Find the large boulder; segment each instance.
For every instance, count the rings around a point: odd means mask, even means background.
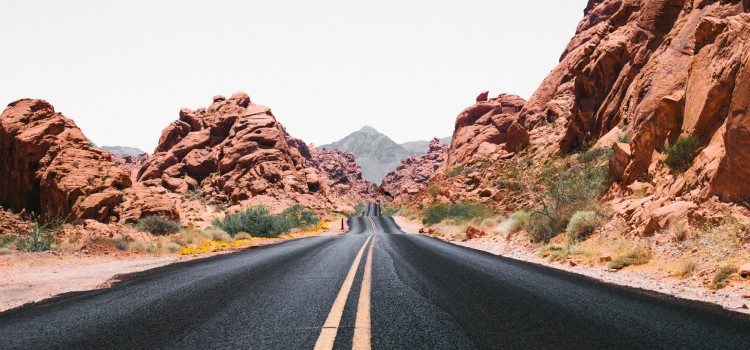
[[[70,221],[77,219],[116,220],[117,216],[115,209],[120,203],[125,189],[131,186],[131,179],[125,171],[116,166],[108,152],[93,147],[73,121],[56,112],[51,104],[43,100],[23,99],[9,104],[0,117],[0,201],[4,207],[33,212],[44,217],[48,215],[62,215]]]
[[[520,97],[513,95],[502,94],[487,101],[481,101],[463,111],[456,119],[455,128],[447,159],[447,164],[452,165],[465,162],[475,154],[483,143],[488,143],[496,145],[502,145],[505,150],[512,152],[529,145],[529,136],[527,130],[517,122],[518,113],[526,102]]]

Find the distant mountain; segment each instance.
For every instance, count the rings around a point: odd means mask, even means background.
[[[401,146],[410,152],[417,155],[421,155],[426,154],[429,148],[430,141],[419,140],[421,141],[414,141],[402,143]],[[450,146],[451,141],[452,137],[448,136],[450,137],[441,138],[439,143]]]
[[[137,148],[121,146],[100,146],[99,148],[103,149],[111,153],[125,155],[129,155],[134,157],[144,153],[147,153]]]
[[[351,134],[336,142],[326,145],[318,146],[322,148],[339,149],[353,153],[356,161],[360,164],[364,178],[369,181],[374,183],[379,184],[386,175],[397,168],[401,161],[411,156],[420,154],[417,152],[412,152],[392,140],[372,127],[366,126],[361,129]]]

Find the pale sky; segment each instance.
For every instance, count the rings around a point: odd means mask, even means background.
[[[0,102],[4,106],[19,98],[42,98],[53,104],[57,111],[74,120],[97,145],[135,146],[152,153],[164,127],[177,118],[180,107],[196,108],[209,105],[214,94],[228,96],[237,91],[247,92],[254,103],[268,106],[291,135],[317,145],[335,141],[368,124],[400,142],[452,135],[456,114],[473,103],[477,94],[488,89],[492,97],[504,91],[528,98],[556,63],[582,16],[587,0],[403,1],[103,1],[4,1],[0,7]]]

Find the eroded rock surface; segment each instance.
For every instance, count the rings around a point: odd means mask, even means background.
[[[415,195],[426,186],[426,184],[438,170],[444,167],[448,146],[441,143],[439,139],[435,138],[430,143],[428,152],[424,156],[411,157],[403,161],[396,170],[388,174],[381,184],[381,188],[398,202],[411,195]]]
[[[185,108],[180,111],[179,118],[165,129],[153,155],[138,172],[138,181],[148,186],[162,186],[172,192],[181,193],[197,190],[215,202],[241,202],[255,197],[302,202],[309,206],[322,207],[330,203],[325,186],[321,184],[320,174],[311,160],[310,150],[304,142],[289,136],[268,107],[253,104],[246,93],[236,93],[227,99],[222,96],[215,96],[211,105],[194,111]]]

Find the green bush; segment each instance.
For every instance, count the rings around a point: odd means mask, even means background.
[[[609,185],[606,166],[597,167],[592,165],[588,165],[582,168],[575,166],[563,172],[560,176],[554,177],[547,185],[547,191],[546,200],[542,202],[542,209],[531,214],[529,225],[529,231],[531,239],[537,242],[546,241],[555,236],[566,229],[571,218],[577,211],[594,209],[598,206],[595,199],[605,191]]]
[[[728,280],[732,274],[738,271],[737,266],[726,266],[721,268],[715,276],[711,284],[710,283],[710,288],[715,289],[720,289],[725,287],[729,284]]]
[[[461,166],[454,166],[445,170],[445,173],[446,177],[450,178],[455,177],[463,173],[465,167]]]
[[[680,137],[666,149],[667,157],[664,163],[677,173],[681,173],[687,170],[698,152],[699,148],[698,141],[695,136],[690,135],[686,137]]]
[[[629,144],[632,142],[632,138],[630,134],[626,132],[621,132],[623,133],[619,134],[617,141],[620,143],[624,143]]]
[[[270,213],[266,207],[262,206],[251,207],[239,213],[233,214],[228,214],[222,219],[217,219],[213,221],[214,226],[219,227],[233,237],[240,232],[246,232],[257,237],[276,237],[295,228],[303,229],[315,226],[319,221],[312,210],[307,209],[297,204],[276,215]]]
[[[574,243],[581,242],[587,238],[598,228],[602,221],[600,216],[596,211],[590,210],[578,211],[571,217],[566,228],[566,237],[569,243]]]
[[[424,214],[423,223],[429,225],[433,225],[441,222],[447,219],[451,219],[457,222],[464,222],[476,219],[481,219],[489,217],[495,214],[492,208],[479,204],[456,203],[450,204],[444,204],[432,204],[424,209]]]
[[[353,215],[351,216],[362,216],[365,210],[365,204],[360,202],[361,203],[356,204],[354,208],[355,210]]]
[[[55,231],[48,228],[48,225],[43,225],[36,222],[32,222],[29,228],[25,230],[18,230],[16,233],[20,236],[16,243],[19,250],[23,252],[42,252],[52,250],[52,244],[56,242]]]
[[[179,232],[181,228],[179,224],[175,221],[169,219],[163,216],[155,215],[156,216],[151,216],[140,219],[135,226],[135,228],[141,231],[149,232],[155,235],[166,235]]]
[[[637,265],[641,265],[645,264],[650,260],[651,256],[646,250],[638,246],[625,256],[618,257],[613,260],[609,263],[609,269],[619,270],[628,266]]]

